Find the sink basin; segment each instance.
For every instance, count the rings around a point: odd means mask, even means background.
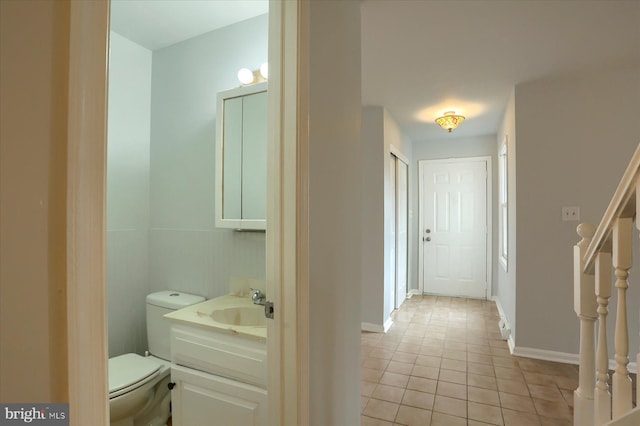
[[[264,314],[264,307],[257,305],[248,307],[244,306],[240,307],[232,307],[223,309],[215,310],[211,313],[211,318],[218,323],[240,326],[266,326],[266,318]]]

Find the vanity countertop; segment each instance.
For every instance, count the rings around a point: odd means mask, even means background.
[[[263,306],[255,305],[249,296],[225,295],[198,303],[175,311],[165,315],[164,318],[176,323],[204,328],[229,334],[237,335],[260,341],[266,341],[266,325],[240,325],[224,323],[214,320],[214,312],[237,308],[257,309],[263,312]]]

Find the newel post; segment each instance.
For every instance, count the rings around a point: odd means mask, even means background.
[[[595,343],[594,328],[597,315],[597,306],[595,290],[595,276],[583,273],[584,265],[583,258],[590,242],[595,232],[595,225],[582,223],[577,228],[577,232],[581,239],[574,247],[574,309],[580,321],[579,385],[574,394],[574,425],[594,425],[595,355]]]

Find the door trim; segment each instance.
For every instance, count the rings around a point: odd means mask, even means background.
[[[70,23],[67,164],[67,284],[68,390],[71,425],[109,424],[107,353],[106,288],[105,275],[105,208],[107,81],[110,1],[99,2],[71,1],[70,6]]]
[[[432,160],[428,159],[418,161],[419,170],[418,181],[418,197],[419,201],[418,218],[418,232],[416,236],[418,239],[418,258],[419,274],[418,278],[419,286],[418,290],[420,294],[424,294],[424,264],[423,255],[422,232],[425,226],[423,217],[424,207],[423,187],[424,169],[429,164],[455,163],[476,162],[481,161],[485,162],[486,168],[486,219],[487,223],[486,232],[486,274],[487,284],[485,292],[485,298],[487,299],[491,296],[492,292],[493,236],[493,211],[492,200],[493,178],[492,156],[480,156],[478,157],[459,157],[444,159],[436,159]]]
[[[409,166],[409,161],[407,157],[402,153],[402,151],[392,144],[389,145],[390,149],[390,153],[395,156],[403,162],[408,166]]]
[[[297,110],[302,105],[300,87],[304,87],[300,50],[304,33],[300,30],[299,21],[304,19],[304,10],[309,8],[299,1],[269,1],[269,77],[268,158],[267,183],[273,194],[267,201],[267,232],[266,236],[267,258],[267,296],[275,303],[274,321],[269,321],[267,345],[269,425],[309,424],[308,411],[308,346],[308,280],[304,279],[308,257],[307,226],[306,222],[307,212],[303,203],[308,168],[303,160],[306,156],[306,122],[298,118],[306,116]]]

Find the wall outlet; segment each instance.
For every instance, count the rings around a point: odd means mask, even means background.
[[[569,207],[563,207],[562,210],[562,220],[565,221],[579,221],[580,219],[580,208],[577,206],[571,206]]]

